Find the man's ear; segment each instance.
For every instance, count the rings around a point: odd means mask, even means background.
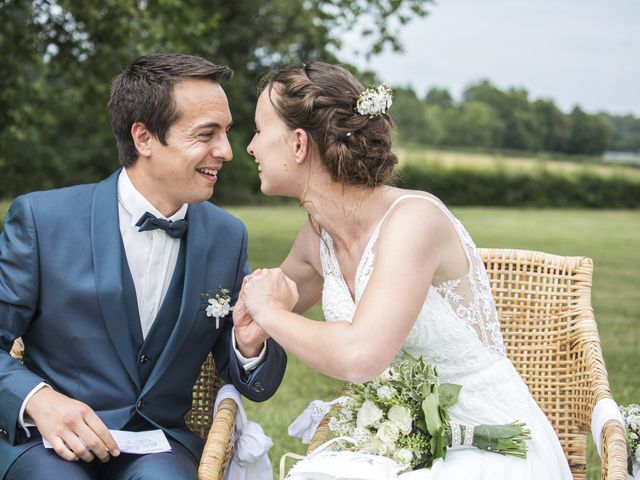
[[[153,135],[151,134],[143,123],[139,122],[135,122],[131,127],[131,135],[136,149],[139,155],[145,157],[149,157],[151,154],[151,140],[153,139]]]
[[[295,162],[300,165],[305,162],[309,154],[310,148],[310,139],[308,133],[304,129],[298,128],[293,131],[295,138],[295,144],[294,142],[295,150],[294,152],[295,156]]]

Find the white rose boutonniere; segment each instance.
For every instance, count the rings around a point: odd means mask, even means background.
[[[234,308],[230,306],[231,299],[229,290],[220,286],[212,298],[209,293],[202,295],[209,299],[208,300],[209,305],[206,308],[206,316],[213,317],[216,319],[216,329],[219,329],[220,325],[220,319],[228,314]]]

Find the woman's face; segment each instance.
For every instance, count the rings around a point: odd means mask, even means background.
[[[296,187],[300,184],[297,180],[300,166],[296,163],[295,150],[295,134],[278,115],[271,102],[269,95],[273,97],[278,94],[267,86],[260,96],[257,103],[255,114],[255,133],[247,149],[248,153],[253,156],[258,167],[258,174],[261,181],[261,191],[267,195],[295,196],[297,192]]]

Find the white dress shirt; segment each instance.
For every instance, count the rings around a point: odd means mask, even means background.
[[[134,284],[142,333],[145,339],[150,330],[165,297],[174,272],[180,248],[181,239],[172,237],[160,229],[140,232],[136,224],[142,215],[148,212],[161,219],[176,221],[185,218],[189,204],[184,204],[170,217],[165,217],[135,188],[124,168],[118,178],[117,192],[118,198],[119,226],[124,247],[124,251]],[[235,329],[232,331],[232,345],[241,364],[247,372],[256,368],[266,356],[266,341],[258,357],[245,358],[236,347]],[[23,417],[27,403],[36,391],[48,385],[42,382],[29,393],[22,404],[18,419],[20,425],[30,437],[27,427],[35,425]]]
[[[140,193],[134,187],[124,168],[118,178],[118,200],[119,224],[126,257],[135,288],[143,339],[148,334],[164,299],[172,278],[180,249],[181,239],[172,237],[163,230],[159,229],[140,232],[136,224],[147,211],[158,218],[173,221],[184,219],[189,205],[184,203],[171,217],[165,217]]]

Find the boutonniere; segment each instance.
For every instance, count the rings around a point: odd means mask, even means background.
[[[206,316],[213,317],[216,319],[216,329],[218,329],[220,325],[220,318],[225,316],[234,309],[230,305],[231,299],[230,294],[230,290],[220,286],[213,296],[208,292],[202,294],[203,298],[207,298],[209,304],[206,308]]]

